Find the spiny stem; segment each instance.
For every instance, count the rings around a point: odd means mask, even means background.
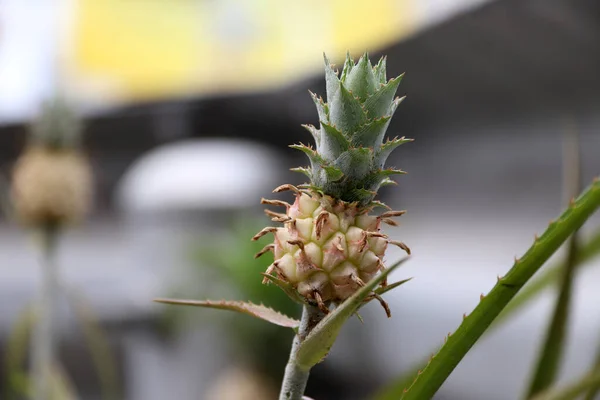
[[[33,333],[32,354],[33,378],[33,400],[49,400],[51,396],[51,377],[55,354],[55,343],[54,312],[59,289],[57,267],[55,261],[55,254],[58,231],[55,226],[45,226],[41,232],[42,247],[41,262],[41,283],[36,313],[37,317],[37,327]]]
[[[470,315],[466,317],[455,333],[450,336],[444,345],[404,394],[403,400],[429,399],[433,396],[469,350],[483,334],[502,310],[535,273],[573,232],[580,228],[590,215],[600,207],[600,181],[596,178],[590,187],[563,213],[559,219],[551,224],[543,235],[538,238],[522,258],[516,261],[513,267],[480,302]]]
[[[301,368],[296,361],[296,357],[299,346],[305,338],[320,321],[324,318],[325,314],[317,307],[309,305],[304,305],[302,316],[298,331],[294,339],[288,363],[286,367],[281,389],[279,400],[302,400],[303,396],[310,373],[310,369]]]

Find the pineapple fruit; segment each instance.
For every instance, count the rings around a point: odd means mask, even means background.
[[[387,128],[396,109],[404,98],[395,97],[402,75],[388,81],[386,77],[386,59],[382,57],[374,67],[371,63],[366,53],[355,63],[348,54],[340,75],[325,57],[327,102],[311,93],[319,115],[320,128],[309,125],[304,126],[313,136],[317,148],[301,144],[290,146],[304,152],[310,160],[310,167],[293,169],[306,175],[311,182],[297,187],[288,184],[278,187],[275,192],[290,190],[296,195],[293,204],[278,200],[262,200],[263,204],[285,207],[285,214],[266,210],[273,221],[283,223],[283,227],[266,227],[252,239],[256,240],[271,232],[275,240],[256,255],[260,256],[270,251],[274,254],[274,261],[267,270],[264,283],[270,282],[272,277],[287,284],[307,303],[318,306],[326,314],[331,304],[340,304],[385,267],[383,260],[388,244],[396,245],[410,254],[409,248],[402,242],[391,240],[381,230],[382,223],[396,226],[394,218],[402,215],[405,211],[386,211],[379,215],[369,214],[377,207],[388,207],[374,199],[379,188],[384,185],[395,184],[391,176],[405,173],[401,170],[384,167],[386,160],[394,148],[413,140],[402,137],[384,141]],[[384,307],[389,317],[389,307],[374,293],[370,298],[376,298]]]
[[[85,215],[90,207],[92,195],[91,190],[92,179],[90,166],[79,148],[80,128],[79,122],[67,105],[62,100],[54,99],[44,104],[40,116],[32,125],[28,144],[22,155],[18,159],[14,167],[11,192],[13,208],[17,219],[25,225],[35,227],[58,226],[77,221]]]

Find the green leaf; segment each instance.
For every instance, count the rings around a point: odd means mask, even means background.
[[[385,116],[390,116],[392,113],[392,104],[395,94],[404,74],[392,79],[366,100],[364,104],[364,109],[366,112],[369,119],[379,118]]]
[[[329,119],[330,123],[343,133],[349,135],[356,130],[367,121],[367,116],[358,98],[354,97],[342,84],[340,88],[329,102]]]
[[[380,168],[383,168],[387,159],[392,152],[399,146],[414,140],[403,137],[400,138],[394,138],[393,140],[389,140],[382,144],[378,152],[376,153],[374,161],[374,165]]]
[[[538,272],[539,275],[525,286],[508,304],[497,317],[485,333],[487,335],[507,321],[530,303],[540,295],[549,289],[554,288],[564,268],[565,263],[564,261]],[[403,390],[411,384],[414,376],[420,370],[424,369],[427,364],[427,359],[421,361],[411,368],[409,373],[403,374],[388,385],[380,390],[378,395],[374,397],[380,400],[395,399],[402,395]],[[590,265],[589,261],[595,257],[600,255],[600,229],[585,243],[581,246],[577,253],[576,262],[577,266],[582,267]],[[426,354],[436,353],[440,349],[433,349]],[[598,359],[598,367],[600,367],[600,350],[599,348]]]
[[[499,280],[487,296],[483,297],[478,306],[464,319],[457,331],[448,338],[445,344],[422,372],[417,377],[406,393],[401,398],[405,400],[418,400],[432,398],[439,388],[470,349],[483,334],[506,305],[527,282],[533,275],[573,232],[580,228],[589,217],[600,205],[600,181],[596,178],[593,184],[579,197],[577,201],[564,212],[556,222],[552,222],[546,231],[534,243],[521,259],[516,261],[514,265],[505,277]]]
[[[344,173],[337,167],[329,165],[323,165],[321,168],[323,169],[325,173],[326,179],[328,182],[336,182],[340,180],[344,175]]]
[[[577,380],[565,386],[550,389],[530,399],[531,400],[571,400],[576,399],[587,391],[595,386],[600,385],[600,370],[596,370],[583,376]]]
[[[593,400],[597,398],[597,395],[600,391],[600,381],[598,381],[589,388],[584,400]],[[591,371],[600,371],[600,347],[599,345],[597,350],[595,358]]]
[[[234,311],[242,313],[264,320],[273,324],[294,329],[298,327],[299,321],[282,314],[268,307],[247,302],[237,301],[230,301],[224,300],[216,301],[206,300],[202,301],[178,299],[164,299],[160,298],[153,301],[166,304],[183,305],[210,308]]]
[[[326,85],[327,101],[330,110],[329,114],[331,114],[331,104],[338,95],[339,90],[342,85],[338,77],[336,72],[332,68],[330,62],[324,52],[325,73]],[[329,122],[328,120],[324,122]]]
[[[351,192],[351,196],[350,197],[351,201],[356,201],[363,202],[360,200],[367,198],[372,198],[376,196],[377,192],[373,190],[369,190],[364,188],[355,188],[350,191]]]
[[[397,185],[397,182],[389,178],[386,178],[382,180],[379,185],[381,186],[379,187],[389,186],[393,186]]]
[[[377,79],[373,73],[373,68],[366,52],[359,60],[356,66],[350,71],[345,80],[344,85],[353,95],[358,97],[363,101],[369,96],[376,92],[379,85]]]
[[[374,68],[374,74],[380,84],[385,84],[387,80],[386,75],[386,56],[382,56],[384,57],[381,57],[378,63]]]
[[[333,161],[349,148],[349,141],[341,132],[331,125],[325,123],[321,123],[321,135],[320,145],[317,149],[318,153],[327,161]]]
[[[572,289],[576,265],[575,261],[577,249],[577,233],[574,233],[570,240],[567,258],[560,286],[559,296],[558,296],[550,323],[546,332],[546,336],[529,389],[527,398],[533,397],[536,394],[550,387],[555,381],[558,373],[561,360],[564,353],[564,345],[568,321],[568,317],[572,295]]]
[[[309,92],[314,102],[318,112],[319,120],[319,121],[324,122],[328,122],[328,110],[327,105],[323,102],[322,98],[321,98],[314,93],[310,91]]]
[[[300,125],[311,133],[315,141],[316,146],[318,147],[320,144],[320,139],[321,133],[320,135],[320,130],[316,128],[313,125],[307,124]]]
[[[313,149],[309,147],[302,144],[297,144],[295,145],[291,145],[288,147],[304,152],[308,157],[310,161],[313,170],[319,169],[321,165],[326,164],[326,161]]]
[[[348,75],[354,66],[355,65],[353,60],[351,57],[349,52],[347,52],[346,58],[340,79],[341,82],[344,83]]]
[[[494,322],[494,328],[512,316],[527,305],[541,293],[555,285],[557,280],[561,277],[561,273],[565,267],[565,262],[561,262],[542,271],[538,277],[522,289],[518,295],[506,306],[502,312]],[[600,255],[600,229],[577,251],[576,262],[577,266],[584,265],[593,258]]]
[[[382,295],[406,283],[412,280],[413,279],[412,277],[406,279],[395,282],[396,283],[388,284],[387,286],[378,288],[379,289],[374,290],[375,294]]]
[[[353,148],[342,154],[334,163],[335,166],[342,170],[347,177],[352,180],[361,180],[371,171],[372,150],[364,147],[357,148]]]
[[[390,121],[392,117],[382,117],[368,122],[357,129],[352,135],[352,146],[357,147],[368,147],[377,148],[381,146],[384,137]]]
[[[310,168],[302,167],[298,167],[294,168],[291,168],[290,171],[294,172],[298,172],[303,174],[309,178],[310,179],[312,178],[312,174]]]
[[[335,341],[343,325],[358,309],[361,305],[364,299],[393,271],[408,259],[408,257],[399,261],[372,279],[366,284],[327,315],[312,330],[300,344],[296,356],[296,363],[302,369],[307,370],[311,368],[323,359],[328,353],[331,347]]]

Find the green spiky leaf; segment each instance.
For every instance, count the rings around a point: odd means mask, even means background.
[[[393,186],[397,185],[397,182],[389,178],[384,178],[380,183],[380,187],[387,186]]]
[[[580,228],[583,224],[600,206],[600,181],[597,177],[592,184],[556,221],[551,223],[547,229],[534,243],[521,259],[518,259],[510,270],[480,302],[470,315],[466,316],[456,332],[449,337],[444,345],[404,394],[401,398],[405,400],[427,399],[432,398],[439,388],[470,349],[483,334],[502,310],[535,273],[572,233]]]
[[[264,320],[273,324],[294,329],[298,327],[299,321],[282,314],[268,307],[247,302],[237,301],[228,301],[224,300],[216,301],[207,300],[203,301],[176,299],[164,299],[160,298],[153,301],[157,302],[167,304],[192,306],[217,309],[234,311],[252,316]]]
[[[371,168],[372,151],[370,148],[363,147],[353,148],[342,154],[333,164],[345,173],[344,174],[353,180],[361,180],[367,175]]]
[[[313,125],[307,124],[300,125],[312,134],[313,137],[317,146],[318,148],[320,144],[320,138],[321,134],[319,129],[315,128]]]
[[[390,154],[399,146],[413,141],[413,139],[408,139],[404,137],[399,138],[394,138],[393,140],[389,140],[381,145],[378,151],[375,156],[374,165],[380,168],[382,168]]]
[[[355,96],[359,98],[363,101],[369,96],[376,92],[379,85],[377,79],[373,73],[373,69],[367,54],[364,54],[359,60],[355,67],[351,69],[344,82],[344,86]]]
[[[374,74],[380,84],[385,84],[387,80],[386,73],[386,57],[384,56],[380,58],[380,59],[376,66],[374,68]]]
[[[324,100],[316,95],[316,94],[309,91],[310,94],[316,106],[319,118],[319,121],[326,122],[328,122],[328,112],[327,105],[322,101]]]
[[[344,86],[340,84],[340,88],[333,97],[333,99],[328,103],[329,107],[329,120],[336,128],[346,134],[352,133],[367,121],[367,116],[359,99],[349,92]]]
[[[344,84],[348,75],[351,71],[354,66],[354,62],[351,57],[349,52],[347,52],[346,58],[340,79],[340,81]]]
[[[309,147],[302,144],[298,144],[294,145],[290,145],[289,147],[304,152],[308,157],[311,163],[311,168],[312,166],[313,171],[321,166],[321,165],[326,164],[326,161],[313,149]]]
[[[320,145],[318,149],[319,154],[327,161],[333,161],[337,158],[344,152],[348,150],[350,144],[347,138],[337,129],[335,127],[325,123],[321,123],[321,136]]]
[[[382,295],[406,283],[412,280],[413,279],[412,277],[406,279],[395,282],[384,287],[381,287],[373,291],[377,294]]]
[[[309,168],[303,167],[297,167],[295,168],[294,168],[289,169],[293,172],[298,172],[303,174],[309,178],[312,178],[311,170]]]
[[[376,118],[391,115],[392,108],[392,104],[395,94],[404,74],[392,79],[366,100],[364,104],[364,109],[369,118]]]
[[[331,182],[336,182],[340,180],[344,175],[344,174],[340,168],[330,165],[323,165],[322,168],[324,171],[328,181]]]
[[[325,73],[326,85],[327,103],[330,105],[334,100],[338,94],[341,84],[336,72],[333,70],[330,61],[324,53]],[[329,109],[329,114],[331,111]]]
[[[375,148],[380,147],[384,137],[391,118],[392,117],[383,117],[368,122],[360,127],[352,135],[352,146],[357,147],[370,147]]]

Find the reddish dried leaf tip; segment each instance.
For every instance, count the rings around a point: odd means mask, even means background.
[[[285,191],[293,191],[298,194],[300,194],[300,190],[296,187],[293,185],[289,184],[285,184],[278,187],[273,190],[274,193],[277,193]]]
[[[297,320],[282,314],[268,307],[247,302],[237,301],[228,301],[224,300],[218,301],[207,300],[203,301],[171,299],[154,299],[155,302],[167,304],[184,305],[201,307],[219,309],[240,312],[266,321],[281,326],[291,328],[295,328],[299,326],[299,321]]]
[[[269,233],[273,233],[277,231],[277,228],[275,227],[265,227],[252,238],[253,241],[255,241],[259,239]]]
[[[304,242],[301,240],[297,239],[295,240],[288,240],[287,243],[291,244],[289,245],[294,245],[298,246],[301,250],[304,250]]]
[[[486,296],[482,293],[481,295],[480,293],[480,301],[484,299],[485,297]]]
[[[397,241],[391,240],[389,240],[388,243],[392,244],[397,246],[403,250],[409,255],[411,255],[411,251],[410,249],[405,243]]]
[[[398,223],[395,221],[389,218],[386,218],[382,219],[383,222],[391,226],[398,226]]]
[[[329,309],[328,308],[323,301],[319,291],[315,290],[313,293],[313,296],[314,298],[317,302],[318,307],[324,314],[328,314],[329,313]]]
[[[392,314],[388,304],[378,293],[374,292],[368,297],[374,298],[378,301],[384,310],[386,314],[387,318],[391,318]],[[359,277],[355,280],[353,275],[352,279],[361,287],[365,285],[365,284]]]
[[[329,218],[329,214],[326,212],[321,212],[318,216],[315,222],[315,229],[316,239],[320,239],[321,234],[324,227]]]
[[[292,206],[288,203],[284,201],[278,200],[271,200],[263,198],[261,200],[261,204],[277,206],[281,206],[286,207],[287,210],[288,208]]]
[[[268,244],[270,245],[266,245],[262,250],[255,254],[254,258],[256,259],[260,257],[266,253],[274,250],[274,245],[272,244]]]
[[[381,218],[387,218],[398,217],[404,215],[406,212],[406,210],[401,210],[397,211],[388,211],[383,213],[378,217]]]

